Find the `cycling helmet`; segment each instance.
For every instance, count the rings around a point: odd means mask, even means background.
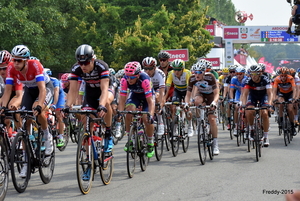
[[[300,73],[300,68],[298,68],[297,71],[297,73]]]
[[[236,68],[236,72],[239,73],[245,73],[246,71],[244,67],[240,66]]]
[[[115,78],[120,78],[124,76],[125,72],[124,74],[124,69],[122,69],[118,71],[115,76],[117,77]]]
[[[193,71],[205,71],[206,69],[206,65],[207,67],[206,62],[200,62],[201,60],[200,61],[195,64],[194,63]]]
[[[50,77],[52,75],[52,71],[48,68],[44,68],[44,72],[48,74]]]
[[[289,69],[290,75],[294,76],[296,73],[295,69],[293,68],[291,68]]]
[[[222,73],[228,74],[229,73],[229,69],[227,68],[223,68],[222,71]]]
[[[65,73],[61,76],[60,80],[61,78],[61,81],[68,81],[69,73]]]
[[[124,69],[125,75],[130,76],[134,75],[138,75],[139,74],[141,70],[141,66],[139,62],[135,61],[131,62],[129,62],[125,65]]]
[[[22,57],[26,59],[28,59],[30,56],[30,52],[27,46],[23,45],[18,45],[13,48],[11,53],[12,57]]]
[[[84,44],[82,45],[80,45],[77,49],[75,53],[75,57],[77,61],[82,62],[89,61],[93,58],[94,54],[94,51],[90,45]]]
[[[180,70],[179,69],[181,70],[185,68],[185,62],[181,59],[175,59],[175,60],[171,62],[171,67],[173,67],[173,69],[178,70],[176,69]]]
[[[235,71],[238,66],[239,65],[230,65],[229,67],[229,71]]]
[[[10,53],[6,50],[2,50],[1,52],[0,50],[0,64],[8,64],[11,60],[12,57]]]
[[[260,65],[251,65],[249,69],[251,73],[252,72],[260,72],[262,70]]]
[[[289,74],[289,69],[286,67],[282,67],[280,70],[280,74],[282,75],[286,75]]]
[[[167,51],[163,51],[159,53],[158,56],[159,59],[169,59],[170,57],[170,53],[166,52]]]
[[[157,63],[157,60],[155,58],[151,57],[148,57],[144,58],[142,62],[142,66],[144,67],[148,66],[146,67],[156,67]]]
[[[279,74],[280,76],[281,70],[281,69],[277,69],[276,72],[277,77]]]
[[[206,59],[206,68],[211,69],[212,67],[212,62],[211,61],[207,61]]]
[[[260,65],[262,69],[263,72],[266,68],[266,65],[264,63],[260,63],[257,65]]]
[[[110,75],[115,75],[116,73],[114,69],[113,68],[109,68]]]

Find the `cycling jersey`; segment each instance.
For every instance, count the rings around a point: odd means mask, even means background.
[[[166,77],[163,71],[157,68],[156,69],[154,73],[153,77],[150,77],[153,87],[155,91],[162,88],[165,88],[165,79]]]
[[[216,79],[217,81],[219,77],[219,75],[216,71],[211,69],[209,72],[213,74]]]
[[[42,71],[44,70],[41,63],[37,60],[28,60],[27,62],[28,68],[26,73],[25,76],[19,71],[17,71],[14,67],[13,63],[9,63],[9,65],[7,67],[7,73],[6,80],[6,84],[14,85],[17,81],[18,80],[22,83],[27,87],[30,88],[37,87],[37,82],[44,81],[46,85],[50,80],[49,76],[45,73]]]
[[[249,89],[249,96],[254,100],[260,100],[265,99],[263,98],[267,96],[267,89],[270,89],[271,87],[270,81],[265,75],[261,75],[261,78],[259,82],[257,83],[253,81],[251,77],[248,77],[245,81],[245,89]]]
[[[199,80],[199,81],[196,80],[195,75],[193,75],[190,77],[189,84],[187,90],[191,92],[192,92],[193,86],[196,86],[198,90],[199,93],[208,94],[214,93],[213,92],[213,90],[217,88],[217,83],[215,78],[213,74],[212,73],[208,73],[206,72],[204,76],[203,80]]]
[[[247,79],[247,76],[244,76],[240,82],[236,76],[234,76],[231,80],[230,88],[236,89],[235,90],[235,101],[240,101],[241,89],[244,87],[246,79]]]
[[[295,85],[295,81],[293,77],[291,75],[287,75],[286,81],[283,83],[280,76],[277,77],[274,81],[274,88],[278,88],[280,93],[288,93],[293,91],[293,87],[297,86]]]
[[[227,76],[225,77],[224,75],[220,75],[222,76],[218,76],[220,77],[218,78],[220,86],[223,86],[225,82]]]
[[[65,102],[65,94],[60,81],[56,78],[54,77],[50,77],[50,79],[52,82],[54,88],[57,88],[58,86],[59,90],[59,94],[58,99],[56,105],[56,109],[63,108],[64,108]]]
[[[167,72],[169,72],[173,70],[173,68],[169,65],[165,68],[167,68]],[[160,66],[156,67],[163,71],[164,68]],[[166,76],[167,76],[167,75],[166,74]]]
[[[296,85],[300,85],[300,79],[298,75],[295,75],[294,77],[295,83]]]
[[[166,85],[170,87],[173,82],[175,89],[179,90],[180,91],[186,91],[187,89],[188,83],[189,85],[189,80],[191,76],[191,72],[189,70],[185,69],[184,69],[180,78],[176,77],[173,70],[168,74],[168,76],[167,80]]]
[[[233,76],[229,75],[224,79],[224,87],[230,86],[231,81],[232,77]]]
[[[121,80],[120,85],[121,85],[120,90],[120,96],[127,96],[128,91],[126,90],[129,89],[130,91],[130,92],[139,94],[145,97],[145,98],[149,97],[153,95],[153,90],[150,77],[145,72],[141,72],[139,77],[136,83],[132,85],[129,85],[127,81],[128,76],[125,75]]]
[[[69,78],[69,80],[73,80],[80,81],[80,78],[86,82],[86,88],[91,88],[100,90],[100,87],[101,79],[109,78],[110,79],[109,73],[109,69],[108,64],[101,60],[97,59],[95,59],[94,63],[94,67],[92,71],[89,73],[83,73],[83,72],[79,64],[77,63],[73,65]],[[111,85],[112,84],[111,79],[109,85]]]

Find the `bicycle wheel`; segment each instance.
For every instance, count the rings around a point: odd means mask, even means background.
[[[288,130],[287,123],[287,119],[283,118],[282,123],[282,128],[284,136],[284,143],[286,147],[288,144]]]
[[[172,122],[172,127],[171,125],[172,130],[171,143],[171,147],[173,156],[176,157],[178,153],[180,140],[179,141],[179,136],[175,136],[174,133],[177,133],[177,135],[180,135],[181,131],[179,123],[178,118],[179,117],[175,116]]]
[[[198,127],[198,131],[197,129],[198,134],[197,136],[198,150],[200,161],[202,165],[204,165],[206,161],[207,151],[207,143],[205,142],[204,135],[205,130],[204,129],[203,121],[202,120],[199,126]]]
[[[230,138],[232,141],[233,137],[234,123],[233,117],[234,115],[234,109],[235,108],[231,107],[231,114],[230,112],[232,119],[230,119]]]
[[[155,150],[155,154],[157,161],[160,161],[162,157],[164,147],[164,143],[165,137],[164,135],[158,136],[156,132],[154,134],[155,139],[154,146]]]
[[[40,160],[39,167],[39,173],[40,177],[44,184],[48,184],[51,180],[52,179],[55,165],[55,149],[53,149],[53,151],[50,156],[46,156],[45,154],[45,150],[43,151],[39,148],[41,145],[41,141],[39,142],[40,146],[36,149],[40,152],[39,153],[37,156],[37,158],[39,154],[39,162]],[[44,134],[40,134],[41,137]]]
[[[140,158],[140,166],[142,171],[145,171],[148,165],[150,158],[147,157],[147,137],[145,133],[143,135],[139,136],[138,137],[137,143],[138,143],[136,147],[137,147],[139,156]]]
[[[94,174],[94,154],[92,150],[91,143],[91,138],[90,138],[88,133],[84,133],[79,140],[79,142],[77,148],[76,167],[77,179],[80,191],[84,194],[88,194],[89,193],[92,186],[92,182]]]
[[[4,144],[5,144],[4,141],[3,137],[0,137],[0,173],[0,200],[4,200],[5,197],[7,192],[8,187],[9,173],[8,160],[8,156],[7,149]]]
[[[250,138],[250,129],[248,125],[248,128],[246,132],[248,133],[246,133],[247,141],[247,151],[250,152],[251,150],[251,142],[249,138]]]
[[[255,118],[255,127],[254,131],[255,131],[254,137],[255,145],[256,155],[256,159],[257,163],[259,160],[260,155],[261,157],[261,146],[260,131],[260,125],[257,118]]]
[[[31,158],[29,150],[28,144],[25,138],[23,138],[23,132],[22,134],[21,132],[16,135],[12,144],[12,147],[10,159],[10,167],[13,184],[17,192],[21,193],[25,191],[27,187],[31,174],[31,164],[29,160]],[[24,177],[19,177],[19,174],[24,166],[26,166],[27,164],[27,169],[26,176]]]
[[[242,122],[243,123],[241,118],[241,114],[239,112],[238,116],[238,120],[237,127],[235,128],[237,131],[237,138],[236,136],[237,142],[237,146],[240,146],[241,144],[242,134],[242,130],[241,132],[242,128],[241,130],[242,126]]]
[[[165,123],[166,127],[166,131],[164,136],[165,142],[166,147],[167,151],[170,151],[171,147],[171,143],[170,139],[172,130],[171,131],[172,122],[171,124],[171,119],[167,118],[166,119],[166,125]]]
[[[130,132],[128,136],[128,140],[126,145],[127,147],[127,171],[129,178],[132,178],[134,174],[136,163],[137,158],[137,154],[135,138],[137,135],[137,130],[136,126],[132,126],[130,129]]]
[[[182,130],[182,135],[181,133],[180,137],[181,135],[180,140],[182,143],[183,152],[186,153],[188,149],[189,145],[189,135],[188,137],[187,133],[183,132],[183,128]],[[184,120],[181,122],[181,126],[184,122],[186,128],[188,125],[188,123],[186,119],[182,119]]]
[[[99,165],[100,175],[102,181],[105,185],[109,184],[112,178],[114,167],[114,159],[112,150],[111,152],[109,152],[105,153],[103,147],[102,149],[101,143],[102,142],[99,141],[95,142],[96,149],[98,153],[98,158],[96,159],[96,156],[94,160],[97,160]]]

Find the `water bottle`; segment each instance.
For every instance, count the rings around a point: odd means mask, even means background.
[[[142,125],[139,125],[138,128],[138,135],[143,135],[144,134],[144,130]]]

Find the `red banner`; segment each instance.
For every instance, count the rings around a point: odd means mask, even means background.
[[[220,58],[204,58],[207,60],[211,62],[212,62],[212,66],[215,67],[219,67],[220,65]]]
[[[188,61],[189,60],[189,56],[188,49],[173,49],[169,50],[162,50],[165,51],[171,54],[171,56],[169,60],[170,61],[172,61],[176,59],[181,59],[185,61]]]
[[[237,28],[224,28],[224,39],[239,39],[239,29]]]

